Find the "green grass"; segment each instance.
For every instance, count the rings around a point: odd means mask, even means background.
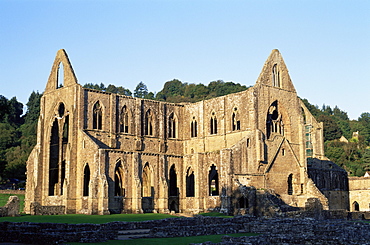
[[[145,238],[141,239],[123,240],[110,240],[106,242],[96,243],[84,243],[84,244],[107,245],[119,245],[117,244],[134,245],[148,244],[157,245],[170,245],[174,244],[179,245],[186,245],[192,243],[200,243],[208,241],[215,243],[221,242],[221,239],[225,234],[221,234],[219,235],[196,236],[186,237],[164,238]],[[256,236],[259,234],[251,233],[238,233],[234,234],[226,234],[226,235],[234,237],[249,236]],[[73,245],[79,245],[82,243],[67,243]]]
[[[175,218],[178,216],[167,215],[169,214],[162,214],[147,213],[143,214],[123,214],[101,215],[86,215],[80,214],[58,215],[48,215],[40,216],[36,215],[34,216],[28,215],[24,215],[17,217],[0,217],[0,222],[6,221],[15,222],[29,222],[52,223],[67,223],[71,224],[86,223],[99,224],[111,222],[116,221],[126,221],[130,222],[134,221],[138,221],[155,220],[167,218]]]
[[[23,194],[0,194],[0,207],[5,206],[10,196],[18,196],[20,200],[20,211],[22,214],[24,206],[24,201],[25,195]]]

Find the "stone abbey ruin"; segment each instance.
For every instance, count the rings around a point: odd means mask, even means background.
[[[231,214],[262,214],[273,207],[281,210],[304,208],[313,203],[325,210],[350,210],[350,205],[347,173],[324,156],[323,124],[317,122],[297,95],[282,57],[278,50],[273,50],[264,65],[255,85],[245,91],[194,103],[169,103],[126,96],[83,88],[78,82],[65,50],[58,50],[41,102],[41,109],[38,124],[37,144],[30,155],[27,164],[27,178],[25,212],[33,214],[98,214],[155,212],[163,213],[176,212],[194,214],[213,210]]]

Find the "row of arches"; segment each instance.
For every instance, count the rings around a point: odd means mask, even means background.
[[[121,109],[119,113],[119,117],[117,119],[117,131],[121,133],[126,133],[128,134],[133,132],[132,114],[125,104]],[[154,135],[155,123],[155,118],[151,109],[148,109],[144,114],[143,126],[142,135],[152,136]],[[93,129],[102,130],[103,126],[103,108],[98,100],[93,107],[93,120],[92,127]],[[170,113],[168,118],[167,127],[168,131],[167,136],[170,138],[178,138],[178,121],[177,117],[174,113]],[[235,107],[232,114],[231,119],[231,130],[236,131],[241,129],[241,123],[239,113],[237,108]],[[218,131],[217,118],[216,114],[213,110],[210,117],[210,134],[217,134]],[[194,116],[190,124],[190,133],[191,137],[198,137],[198,132],[197,134],[198,128],[197,121]]]

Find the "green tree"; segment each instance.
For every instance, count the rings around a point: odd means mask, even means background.
[[[147,94],[148,96],[148,90],[146,85],[141,81],[136,87],[134,91],[134,97],[140,98],[144,98]]]
[[[317,119],[318,121],[323,122],[324,126],[324,139],[325,141],[330,140],[339,139],[342,135],[343,134],[341,130],[335,120],[330,116],[321,114]]]

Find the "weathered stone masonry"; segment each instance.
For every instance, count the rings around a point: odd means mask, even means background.
[[[26,213],[36,212],[30,207],[37,207],[39,211],[46,207],[59,206],[59,212],[93,214],[157,212],[166,213],[171,211],[178,212],[197,213],[212,210],[219,210],[227,213],[252,212],[254,203],[252,196],[243,192],[243,187],[272,190],[287,204],[294,207],[304,207],[308,199],[317,198],[325,209],[349,209],[345,198],[348,188],[346,173],[340,168],[331,169],[328,165],[335,166],[324,156],[322,123],[318,123],[299,99],[289,76],[287,68],[278,50],[273,50],[264,65],[261,73],[254,86],[245,91],[195,103],[184,103],[176,104],[143,99],[86,89],[78,83],[70,62],[64,50],[58,50],[41,102],[41,108],[38,126],[37,144],[30,155],[27,164],[27,182],[25,208]],[[325,186],[315,183],[324,172],[338,184]],[[316,171],[310,175],[310,169]]]

